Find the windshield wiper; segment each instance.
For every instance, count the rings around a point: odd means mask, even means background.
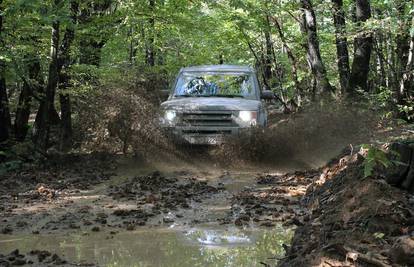
[[[240,95],[191,95],[185,94],[187,95],[176,95],[173,97],[218,97],[233,98],[237,97],[238,98],[244,98],[244,96]]]
[[[241,95],[215,95],[218,97],[222,97],[235,98],[235,97],[240,98],[245,98]]]
[[[175,97],[213,97],[216,95],[175,95]]]

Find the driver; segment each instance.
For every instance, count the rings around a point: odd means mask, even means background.
[[[196,77],[189,82],[187,86],[186,93],[192,95],[202,95],[205,93],[206,83],[203,77]]]

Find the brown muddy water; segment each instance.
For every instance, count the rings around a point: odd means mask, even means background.
[[[163,214],[149,222],[146,226],[139,227],[132,231],[121,229],[114,232],[106,229],[96,232],[82,230],[62,231],[50,233],[42,233],[37,235],[19,232],[0,236],[0,252],[6,254],[17,248],[24,253],[34,250],[46,250],[57,254],[69,262],[78,263],[92,263],[102,266],[260,266],[264,264],[276,265],[278,258],[282,258],[285,252],[283,246],[289,244],[294,232],[293,227],[286,227],[279,224],[273,227],[260,227],[254,224],[241,227],[237,227],[233,223],[222,225],[217,219],[225,215],[231,209],[231,196],[247,187],[257,187],[255,180],[259,172],[255,170],[225,170],[212,167],[202,167],[193,168],[186,166],[179,168],[164,166],[144,166],[138,165],[132,161],[122,162],[117,176],[89,191],[83,193],[85,196],[99,194],[109,185],[117,184],[132,176],[147,173],[155,169],[160,170],[164,173],[173,173],[179,171],[207,180],[213,184],[223,184],[226,190],[199,203],[192,203],[190,209],[179,210],[180,218],[175,217],[174,214]],[[175,220],[173,224],[156,223],[169,216],[173,216]],[[203,223],[193,223],[199,220]],[[109,201],[107,198],[101,201]]]
[[[259,229],[255,228],[243,230],[231,227],[199,227],[186,229],[146,228],[131,232],[122,232],[112,237],[108,233],[102,232],[85,235],[78,233],[67,235],[26,235],[0,236],[0,250],[8,252],[17,247],[24,252],[36,249],[46,250],[56,253],[70,262],[93,262],[101,266],[262,266],[261,262],[276,262],[268,257],[281,257],[284,252],[282,244],[289,242],[293,232],[280,226],[272,229]]]

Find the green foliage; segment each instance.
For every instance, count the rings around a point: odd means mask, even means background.
[[[33,146],[30,142],[24,142],[22,143],[8,144],[3,147],[0,151],[0,175],[12,171],[20,169],[23,165],[23,163],[28,161],[28,160],[32,161],[36,159],[36,155],[32,152],[34,151]]]
[[[88,103],[96,109],[103,108],[96,99],[103,100],[110,90],[119,89],[125,97],[137,91],[155,93],[160,89],[166,89],[172,85],[177,72],[182,66],[205,64],[218,64],[221,59],[226,64],[246,64],[256,67],[263,86],[264,59],[269,56],[266,45],[266,36],[270,37],[272,77],[268,81],[272,90],[287,102],[297,99],[298,89],[293,79],[292,64],[287,52],[287,46],[297,62],[297,75],[299,86],[303,91],[304,102],[312,98],[313,75],[309,69],[306,56],[305,41],[306,36],[302,31],[300,22],[302,14],[299,1],[221,0],[182,0],[154,1],[153,7],[150,0],[135,1],[93,0],[78,1],[79,9],[76,13],[77,23],[72,22],[71,0],[38,0],[4,0],[2,4],[4,20],[1,38],[0,58],[6,65],[6,79],[10,97],[10,106],[12,114],[16,111],[23,83],[29,80],[28,63],[35,59],[41,62],[41,81],[37,81],[41,90],[32,94],[38,97],[33,102],[31,113],[35,113],[49,78],[51,34],[52,22],[59,22],[61,46],[67,29],[73,29],[75,37],[70,49],[70,67],[62,71],[71,77],[67,85],[58,87],[56,94],[68,94],[72,101],[74,125],[80,125],[81,110]],[[369,82],[371,88],[369,92],[361,92],[370,106],[376,109],[398,110],[407,119],[414,120],[414,103],[408,98],[403,105],[396,106],[395,93],[403,69],[399,65],[395,40],[408,33],[414,34],[414,26],[411,21],[414,10],[413,4],[406,1],[371,0],[373,16],[360,27],[352,21],[355,1],[344,0],[346,26],[344,35],[348,40],[350,59],[352,63],[352,39],[362,31],[373,34],[375,41],[372,54]],[[335,33],[332,10],[332,1],[312,0],[317,20],[318,41],[330,83],[339,88]],[[272,18],[276,18],[280,23],[285,41],[280,37]],[[147,63],[149,51],[153,54],[154,64]],[[367,160],[368,171],[376,160]],[[384,60],[383,71],[378,65],[380,60]],[[59,109],[59,102],[56,96],[55,106]]]
[[[403,114],[403,117],[410,121],[414,120],[414,100],[408,99],[407,99],[405,104],[401,105],[397,105],[398,109],[401,114]]]
[[[385,167],[386,168],[390,166],[391,166],[392,162],[387,158],[387,156],[386,152],[381,149],[374,146],[365,144],[362,148],[367,150],[367,154],[366,155],[363,163],[364,169],[364,177],[368,177],[372,175],[374,170],[376,166],[381,165]]]
[[[16,170],[20,168],[22,164],[22,161],[18,160],[14,160],[12,161],[8,161],[0,164],[0,175],[2,175],[11,171]]]
[[[373,234],[376,239],[383,239],[385,236],[385,234],[381,232],[376,232]]]

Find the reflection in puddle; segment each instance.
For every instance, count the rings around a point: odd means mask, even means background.
[[[261,262],[275,263],[270,257],[282,257],[284,253],[282,245],[290,242],[293,232],[280,226],[270,229],[260,229],[254,228],[247,230],[219,228],[211,229],[195,228],[184,232],[170,229],[150,228],[132,232],[122,232],[113,236],[106,232],[93,233],[89,235],[74,234],[70,235],[24,235],[20,236],[0,235],[0,253],[7,253],[17,248],[24,252],[36,249],[46,250],[57,253],[70,262],[80,263],[84,262],[95,263],[101,266],[262,266]]]

